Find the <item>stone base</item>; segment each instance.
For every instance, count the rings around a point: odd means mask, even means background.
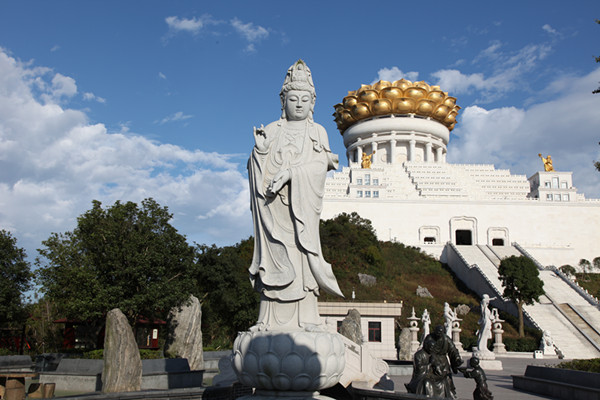
[[[502,362],[499,360],[480,360],[480,366],[484,371],[491,370],[503,370]]]

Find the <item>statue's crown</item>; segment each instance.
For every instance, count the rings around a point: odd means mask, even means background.
[[[311,72],[309,68],[303,60],[300,59],[290,67],[287,72],[281,91],[281,95],[283,95],[290,90],[305,90],[311,92],[315,97],[315,90]]]

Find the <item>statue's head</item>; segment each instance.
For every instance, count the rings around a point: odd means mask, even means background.
[[[310,69],[302,60],[299,60],[288,69],[283,85],[281,89],[280,96],[282,107],[282,118],[295,120],[300,119],[312,118],[316,98],[316,94]],[[302,105],[306,105],[307,109],[305,112]],[[302,108],[302,110],[293,111],[297,108]]]
[[[476,357],[472,357],[469,362],[471,367],[474,368],[478,367],[480,363],[480,360]]]
[[[437,325],[434,330],[433,332],[433,336],[437,339],[443,338],[445,334],[445,330],[443,326],[441,325]]]
[[[423,344],[423,347],[424,351],[430,354],[431,354],[434,348],[435,344],[435,340],[432,338],[428,336],[425,340]]]

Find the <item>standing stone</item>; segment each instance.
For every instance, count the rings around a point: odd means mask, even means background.
[[[412,334],[409,328],[405,327],[406,328],[402,328],[401,333],[398,340],[398,360],[411,360],[413,355],[411,348]]]
[[[116,308],[108,312],[106,320],[106,329],[104,345],[104,364],[102,376],[102,389],[104,393],[138,391],[141,389],[142,369],[142,364],[138,347],[132,330],[125,316],[120,310]]]
[[[363,345],[363,338],[361,326],[361,316],[357,309],[352,309],[348,311],[347,315],[342,322],[339,332],[341,335],[346,337],[359,345]]]
[[[201,318],[202,314],[200,301],[193,294],[190,298],[189,305],[184,306],[180,309],[176,308],[172,309],[169,316],[169,336],[167,340],[165,351],[166,356],[173,358],[187,358],[191,370],[199,370],[204,369],[203,350],[201,324]]]

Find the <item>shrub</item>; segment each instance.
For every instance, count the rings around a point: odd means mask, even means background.
[[[574,360],[560,363],[555,367],[566,369],[589,372],[600,373],[600,358],[594,358],[596,359],[578,360]]]
[[[532,352],[539,349],[539,341],[534,338],[529,337],[519,338],[512,338],[508,337],[503,339],[507,351],[520,352]]]
[[[164,358],[160,351],[145,349],[139,349],[141,359],[159,359]],[[103,349],[99,349],[97,350],[90,351],[83,353],[82,358],[87,359],[103,359]]]

